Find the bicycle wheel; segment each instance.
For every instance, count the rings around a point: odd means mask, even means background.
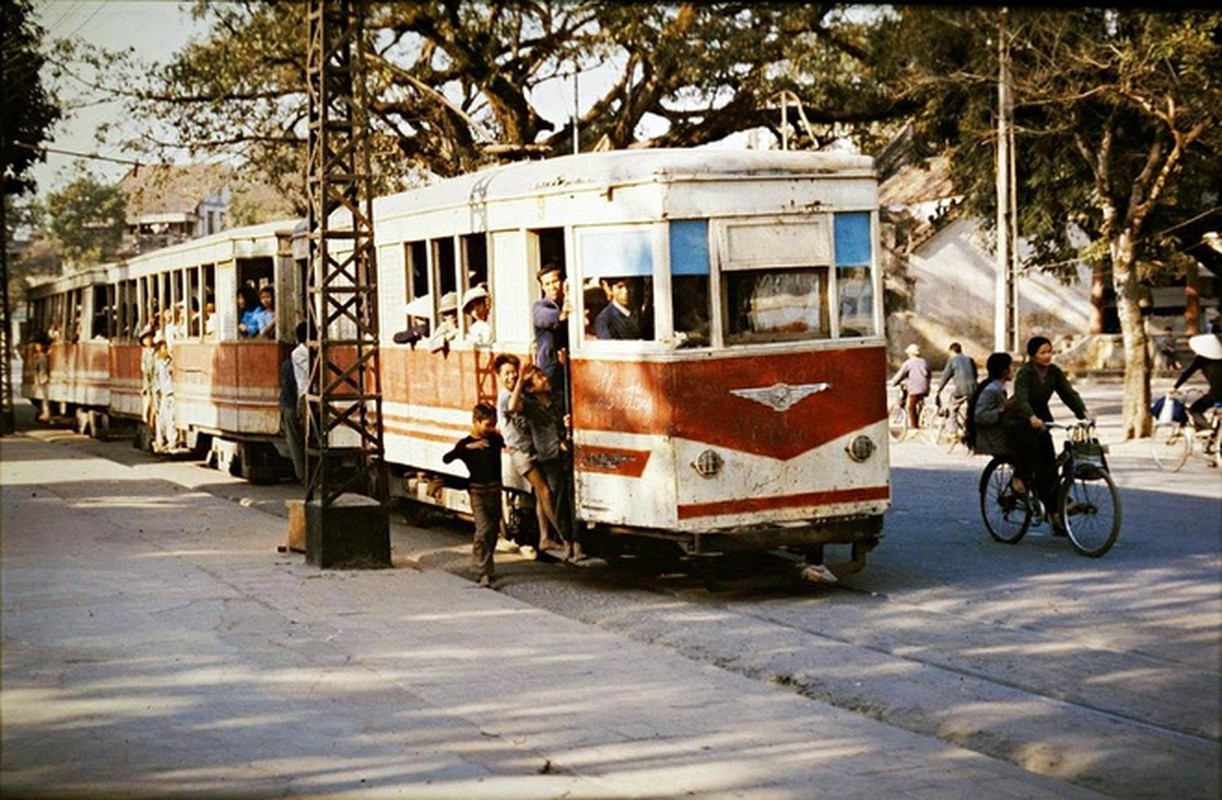
[[[897,442],[903,440],[907,433],[907,413],[905,408],[901,405],[895,405],[890,408],[889,412],[888,421],[889,433],[892,439]]]
[[[922,406],[918,419],[920,432],[930,444],[938,444],[941,428],[944,418],[939,415],[939,410],[931,402],[925,402]]]
[[[953,452],[956,446],[963,444],[963,435],[966,430],[966,401],[954,405],[947,416],[946,421],[947,430],[945,435],[948,440],[947,445],[947,453]]]
[[[1057,507],[1067,534],[1075,550],[1082,555],[1090,557],[1099,557],[1108,552],[1117,539],[1121,524],[1121,506],[1118,491],[1110,474],[1103,470],[1091,470],[1089,475],[1079,476],[1061,484],[1058,492]]]
[[[998,542],[1014,544],[1020,541],[1029,529],[1031,521],[1031,512],[1023,496],[1015,493],[1012,488],[1013,466],[1005,461],[993,458],[986,466],[980,479],[980,503],[982,516],[991,537]]]
[[[1151,437],[1151,450],[1154,461],[1160,470],[1174,472],[1180,470],[1188,459],[1192,448],[1192,432],[1187,426],[1177,423],[1160,423],[1155,425]]]

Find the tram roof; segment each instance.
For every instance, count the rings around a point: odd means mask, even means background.
[[[155,270],[167,267],[187,267],[229,258],[254,257],[262,255],[274,255],[277,251],[277,236],[290,236],[299,219],[288,219],[229,229],[131,257],[116,264],[138,272],[148,268]]]
[[[855,178],[874,178],[874,159],[860,155],[798,151],[783,151],[691,149],[637,149],[568,155],[550,159],[497,166],[376,199],[375,206],[389,212],[410,208],[424,208],[579,190],[601,190],[634,184],[713,180],[742,180],[812,178],[836,176]]]

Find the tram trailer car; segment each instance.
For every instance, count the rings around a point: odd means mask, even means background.
[[[472,405],[496,400],[495,354],[509,352],[525,359],[533,353],[532,304],[541,296],[537,273],[548,261],[561,265],[567,275],[569,360],[565,377],[571,406],[575,514],[588,539],[613,546],[629,537],[662,538],[691,555],[788,548],[821,562],[825,545],[848,545],[851,558],[829,566],[839,575],[858,570],[880,538],[891,495],[885,417],[886,369],[877,242],[877,186],[871,159],[850,155],[751,151],[647,150],[576,155],[491,169],[375,200],[385,457],[400,478],[398,489],[412,499],[466,511],[462,465],[442,463],[442,456],[469,428]],[[471,315],[459,313],[459,334],[449,342],[403,336],[404,331],[438,330],[443,303],[481,284],[491,293],[494,342],[486,347],[470,341]],[[629,308],[640,318],[635,339],[599,340],[594,323],[618,283],[628,286]],[[513,506],[529,491],[505,458],[503,470]]]
[[[286,220],[229,230],[144,254],[73,277],[44,284],[31,291],[31,316],[35,331],[74,330],[91,323],[91,337],[54,343],[51,349],[52,397],[65,412],[96,423],[87,432],[97,433],[109,427],[110,417],[137,422],[140,443],[149,446],[152,434],[143,427],[143,411],[140,332],[147,328],[170,341],[177,443],[206,456],[213,464],[249,479],[273,479],[292,472],[281,435],[278,401],[279,365],[295,342],[294,329],[300,315],[302,269],[292,258],[291,241],[299,220]],[[274,336],[240,337],[236,296],[240,287],[272,286],[278,302]],[[33,398],[32,371],[26,368],[24,395]]]
[[[31,349],[36,338],[46,345],[50,380],[44,389],[53,414],[60,417],[73,417],[77,430],[101,433],[108,429],[109,421],[105,413],[110,401],[108,317],[106,267],[97,267],[48,281],[29,290],[30,340],[27,347]],[[32,349],[24,354],[22,376],[22,395],[38,405]]]

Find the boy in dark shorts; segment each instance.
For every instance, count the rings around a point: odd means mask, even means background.
[[[473,562],[478,572],[480,586],[491,587],[494,579],[494,553],[499,532],[502,510],[501,455],[505,442],[496,429],[497,411],[491,404],[479,403],[473,408],[471,434],[457,442],[452,450],[443,456],[443,462],[447,464],[457,459],[466,464],[470,474],[468,493],[474,521]]]

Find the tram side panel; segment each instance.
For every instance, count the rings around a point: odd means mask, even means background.
[[[731,550],[773,546],[813,547],[821,544],[863,542],[877,538],[890,497],[885,432],[885,402],[877,387],[886,365],[881,345],[779,355],[664,362],[580,359],[573,365],[576,505],[585,522],[616,528],[674,532],[687,549]],[[849,453],[859,436],[872,444],[857,443],[858,450],[873,451],[859,461]]]

